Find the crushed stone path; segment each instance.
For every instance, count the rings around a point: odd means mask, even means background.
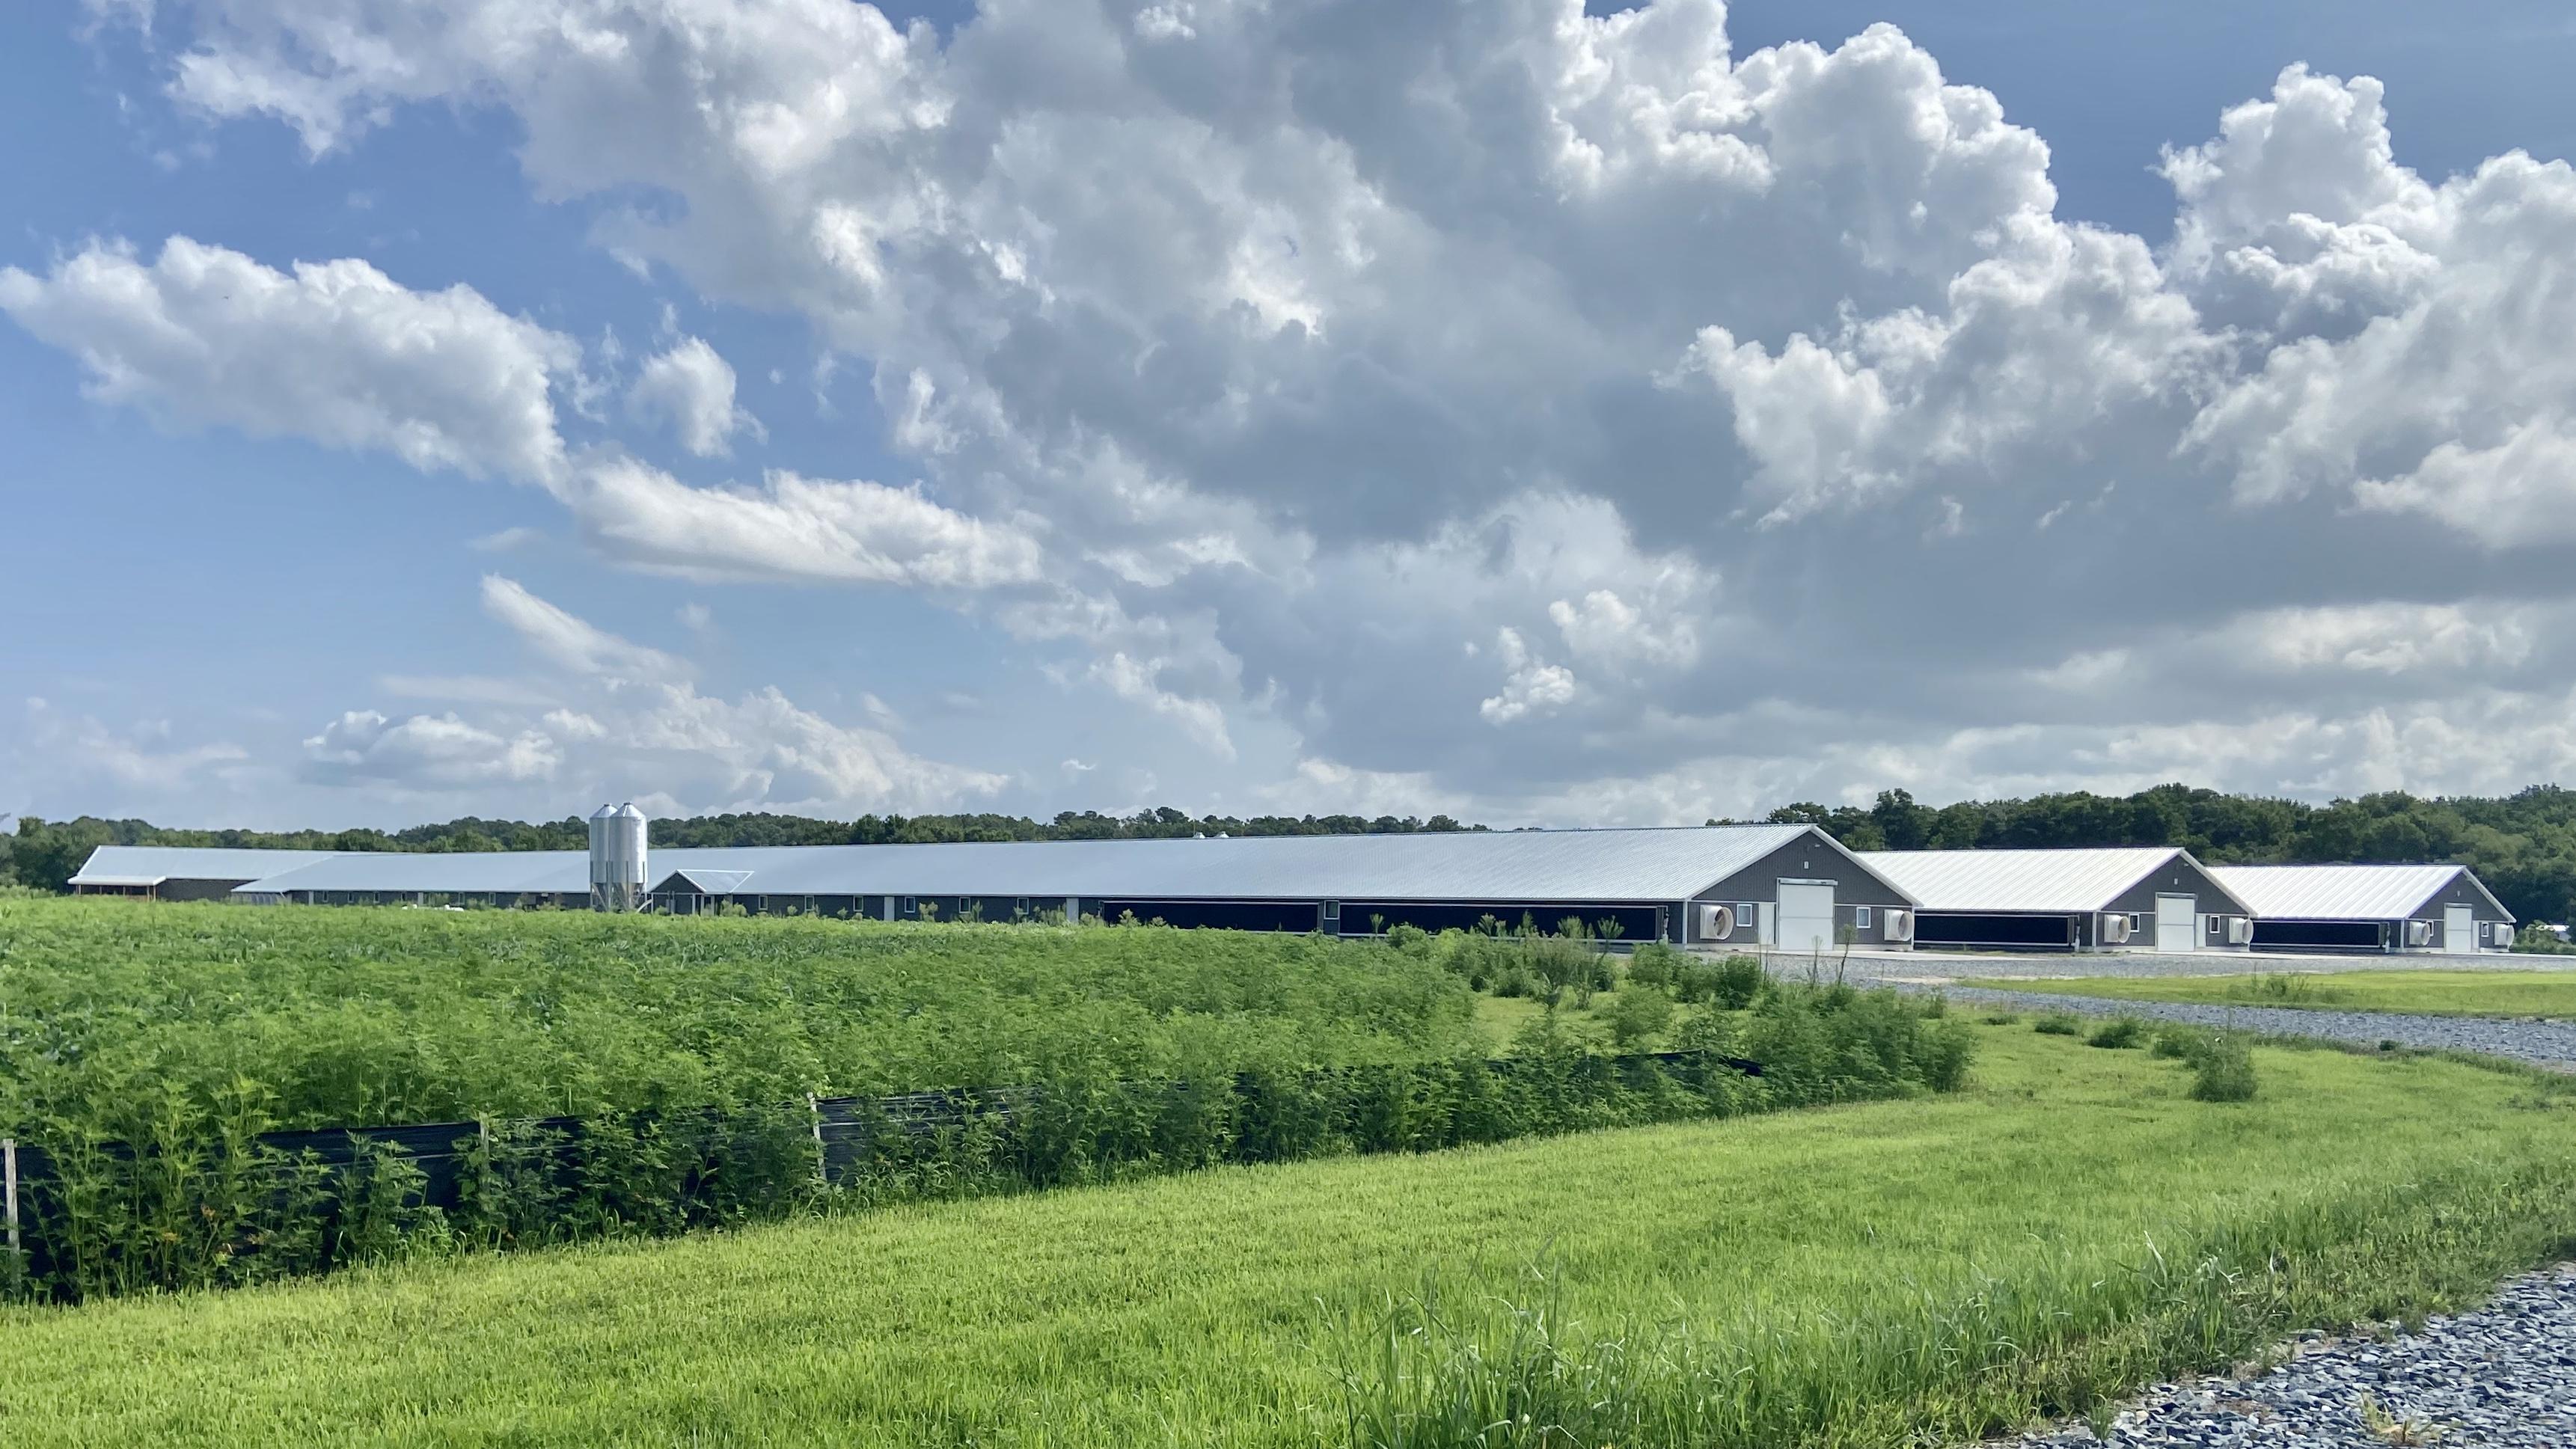
[[[2489,1304],[2471,1313],[2429,1319],[2418,1333],[2396,1331],[2387,1339],[2302,1336],[2280,1367],[2244,1379],[2216,1378],[2159,1385],[2117,1416],[2104,1437],[2079,1424],[2005,1441],[2026,1449],[2059,1449],[2098,1444],[2165,1449],[2386,1449],[2392,1445],[2437,1445],[2447,1449],[2563,1449],[2576,1444],[2576,1263],[2510,1280]]]
[[[2130,1001],[2047,992],[1892,983],[1915,990],[1937,990],[1961,1004],[2002,1004],[2025,1010],[2061,1010],[2090,1015],[2126,1015],[2277,1035],[2322,1038],[2368,1047],[2391,1041],[2408,1048],[2463,1051],[2512,1058],[2562,1070],[2576,1070],[2576,1024],[2562,1021],[2440,1016],[2221,1004]]]

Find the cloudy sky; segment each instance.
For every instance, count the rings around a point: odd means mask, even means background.
[[[0,637],[0,810],[275,826],[560,815],[629,795],[657,809],[1443,811],[1502,824],[1690,821],[1905,786],[1924,799],[2185,781],[2315,798],[2378,788],[2497,792],[2576,769],[2576,114],[2576,25],[2560,5],[2277,4],[2250,21],[2059,3],[1465,4],[1036,0],[887,10],[832,0],[67,0],[0,11],[0,499],[10,606]]]

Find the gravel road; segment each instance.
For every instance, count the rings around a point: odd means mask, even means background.
[[[2440,1445],[2447,1449],[2563,1449],[2576,1443],[2576,1264],[2512,1280],[2489,1305],[2474,1312],[2429,1320],[2420,1334],[2397,1333],[2391,1340],[2304,1338],[2281,1367],[2245,1380],[2215,1379],[2160,1385],[2118,1416],[2105,1439],[2080,1426],[2015,1440],[2027,1449],[2098,1444],[2263,1449],[2384,1449],[2391,1445]]]
[[[2242,975],[2250,972],[2473,971],[2576,972],[2576,957],[2486,952],[2469,955],[2406,954],[2298,955],[2282,953],[2209,952],[2178,954],[2138,952],[2062,953],[1965,953],[1927,951],[1852,954],[1843,969],[1851,979],[1915,980]],[[1804,974],[1809,958],[1785,955],[1774,957],[1772,967],[1783,974]],[[1829,976],[1836,968],[1836,957],[1826,957],[1821,968]]]
[[[2058,1009],[2093,1015],[2127,1015],[2233,1028],[2268,1034],[2316,1037],[2367,1046],[2391,1040],[2411,1048],[2459,1050],[2519,1059],[2561,1069],[2576,1070],[2576,1023],[2210,1004],[2124,1001],[2044,992],[1946,986],[1935,988],[1898,982],[1912,989],[1940,989],[1956,1002],[2008,1004],[2018,1009]]]

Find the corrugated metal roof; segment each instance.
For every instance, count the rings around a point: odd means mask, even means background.
[[[96,848],[70,884],[110,886],[155,885],[167,880],[248,880],[329,858],[334,853],[325,851],[240,848],[105,845]]]
[[[2395,920],[2409,918],[2461,875],[2468,874],[2471,883],[2508,921],[2513,917],[2466,867],[2458,865],[2342,865],[2213,866],[2212,875],[2250,904],[2258,918],[2280,920]]]
[[[775,895],[911,894],[1160,899],[1408,899],[1547,903],[1678,900],[1701,891],[1812,831],[1807,825],[1765,825],[1649,829],[795,847],[651,851],[647,864],[658,880],[677,870],[729,870],[753,873],[752,893]],[[520,854],[347,854],[246,885],[245,894],[290,891],[587,892],[587,856],[579,851]],[[1813,831],[1818,851],[1848,858],[1827,836]]]
[[[2177,857],[2191,858],[2177,846],[2128,848],[1860,852],[1860,860],[1919,900],[1923,910],[1939,912],[2092,912],[2107,908],[2112,901]]]
[[[567,893],[588,895],[588,853],[581,851],[542,852],[356,852],[331,855],[238,886],[238,895],[275,894],[287,891],[469,893]]]

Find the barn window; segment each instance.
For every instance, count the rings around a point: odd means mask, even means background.
[[[1340,913],[1339,901],[1325,901],[1322,908],[1323,919],[1329,922],[1338,922]]]
[[[915,897],[907,896],[902,898],[902,904],[901,909],[902,913],[907,915],[915,913],[917,909],[917,902]]]
[[[2207,918],[2208,935],[2214,938],[2219,937],[2223,932],[2223,917],[2213,914]]]
[[[1855,907],[1855,915],[1854,922],[1856,929],[1866,930],[1870,927],[1872,914],[1871,907],[1864,905]]]

